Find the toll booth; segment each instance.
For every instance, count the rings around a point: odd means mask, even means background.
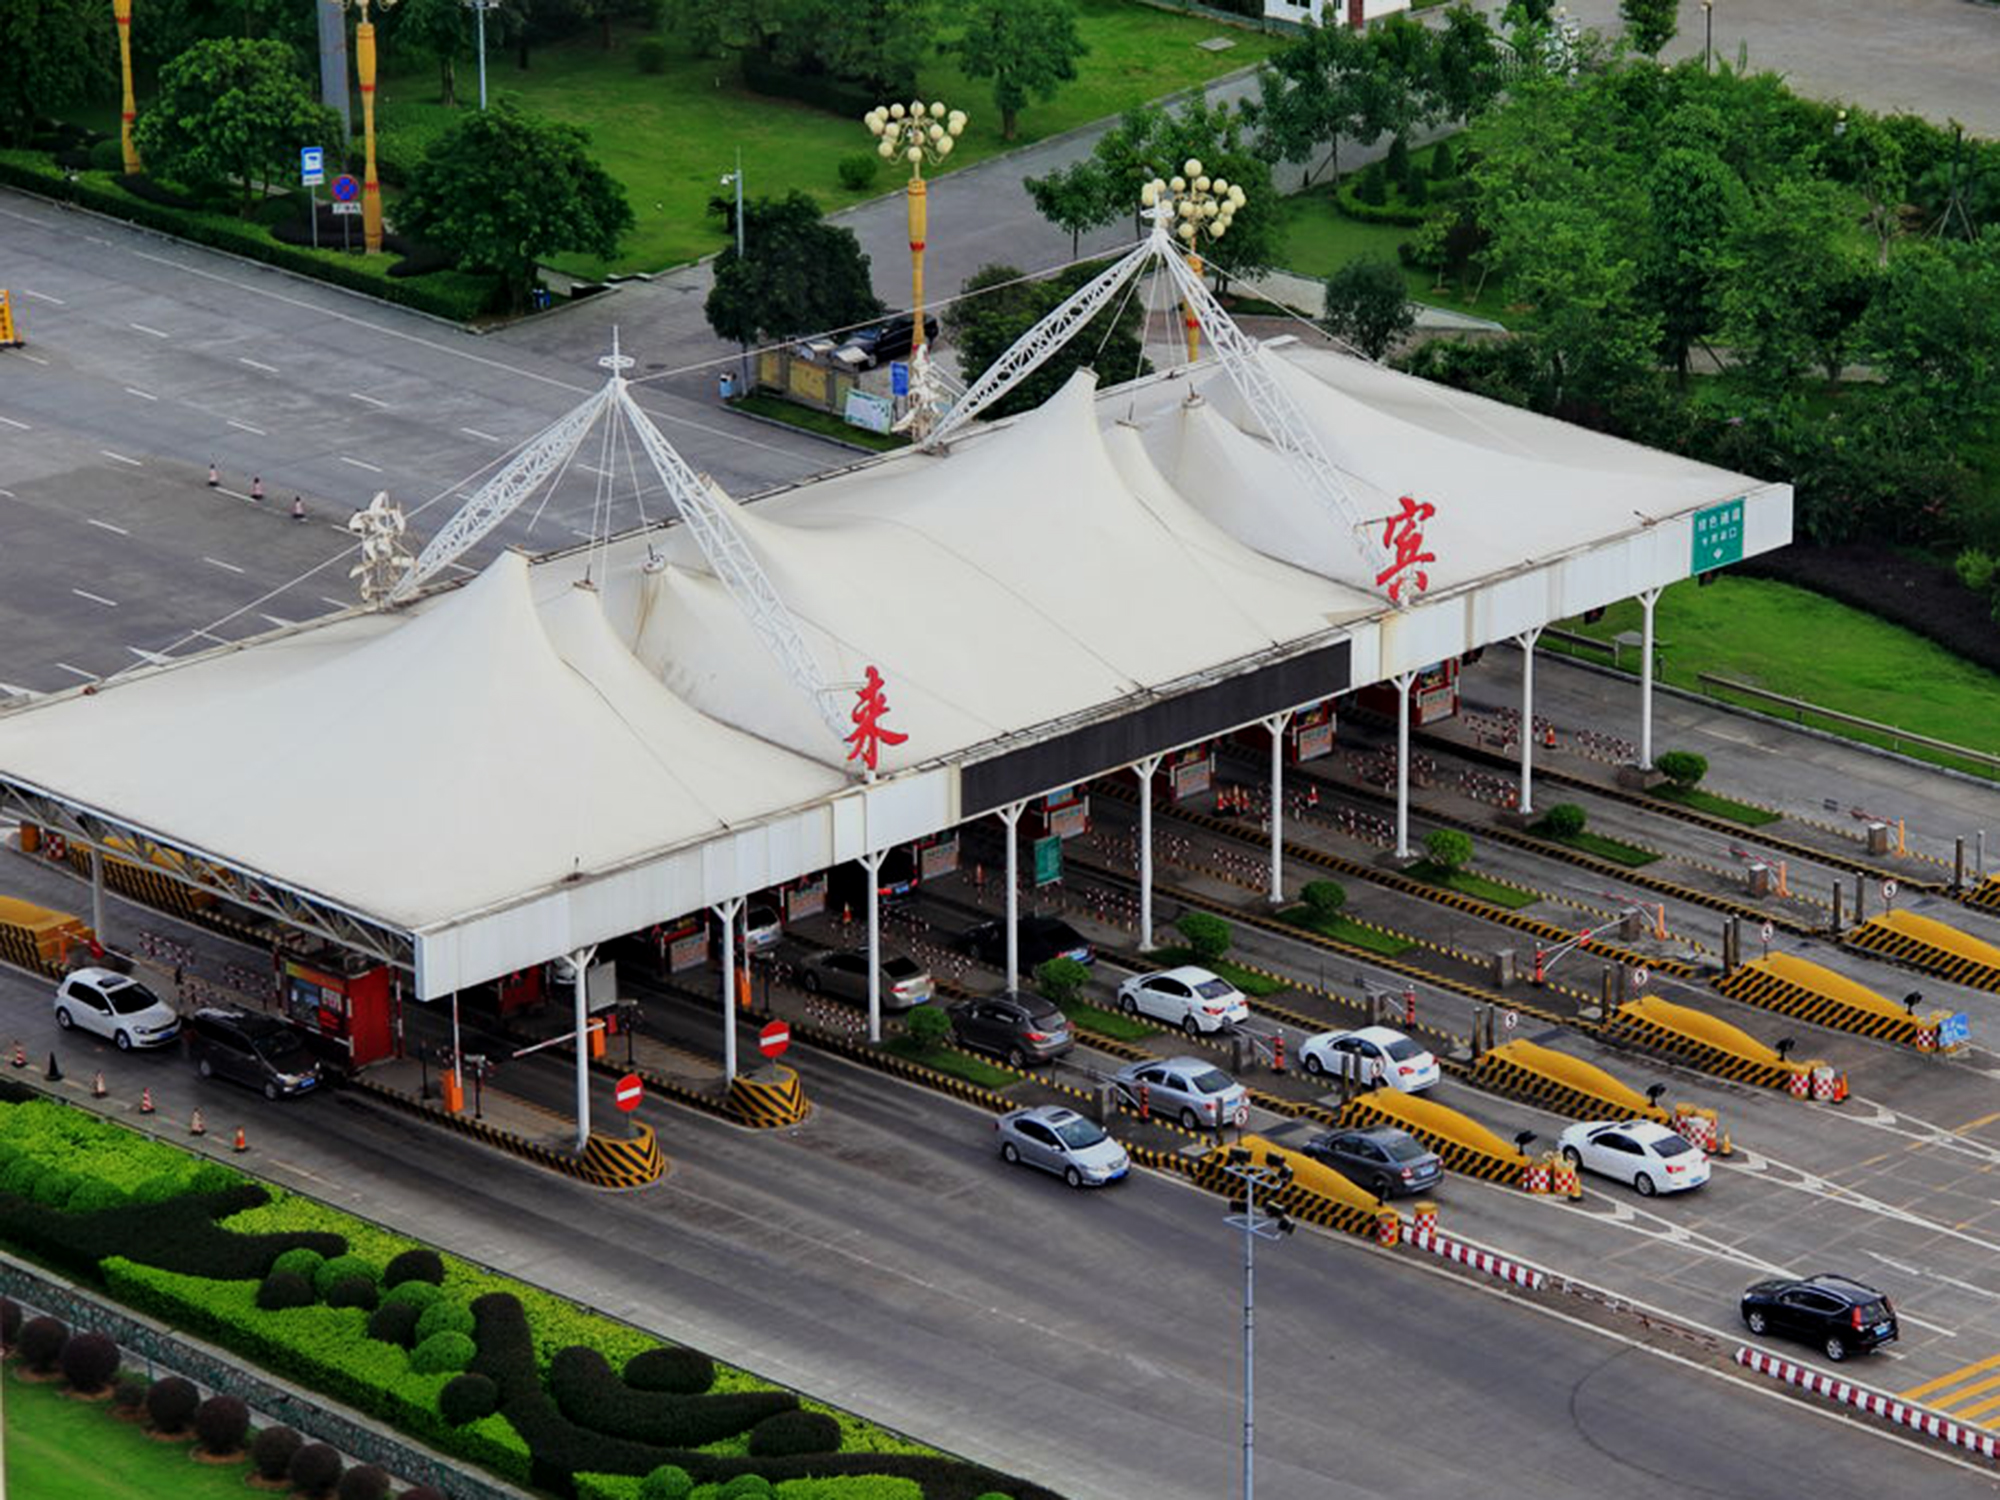
[[[787,924],[819,915],[825,911],[827,899],[827,879],[823,873],[788,883],[780,892],[784,918]]]
[[[503,1018],[538,1007],[548,998],[542,965],[501,977],[495,984],[498,1014]]]
[[[327,948],[302,956],[285,956],[282,960],[282,1005],[289,1019],[306,1031],[315,1051],[353,1072],[394,1052],[397,997],[388,965],[373,965],[341,950]]]
[[[1295,765],[1331,755],[1336,742],[1336,714],[1333,700],[1329,699],[1311,707],[1295,712],[1281,735],[1285,762]],[[1269,750],[1269,733],[1264,727],[1252,725],[1236,731],[1235,742],[1261,755],[1267,755]],[[1388,703],[1393,713],[1393,693]]]
[[[1212,745],[1204,744],[1173,752],[1166,756],[1162,766],[1171,800],[1178,803],[1210,791],[1214,780],[1215,755]]]
[[[653,936],[658,954],[668,971],[676,973],[705,966],[709,963],[710,945],[709,925],[704,916],[698,915],[655,926]]]
[[[1457,714],[1460,700],[1459,685],[1460,661],[1454,658],[1426,668],[1414,674],[1409,693],[1411,726],[1419,727],[1448,720]],[[1362,705],[1369,710],[1393,721],[1397,715],[1396,690],[1394,682],[1380,682],[1361,689],[1357,696]]]
[[[1087,833],[1090,828],[1090,803],[1088,795],[1081,786],[1072,786],[1045,795],[1034,803],[1030,811],[1030,837],[1054,837],[1066,840]]]
[[[918,884],[931,881],[956,872],[960,866],[959,840],[955,831],[946,831],[916,841]]]

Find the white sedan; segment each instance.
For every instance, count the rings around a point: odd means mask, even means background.
[[[175,1010],[138,981],[109,969],[89,966],[64,976],[54,995],[54,1015],[62,1030],[82,1029],[112,1040],[120,1050],[163,1046],[172,1043],[179,1035],[180,1019]]]
[[[1385,1085],[1403,1092],[1416,1092],[1432,1087],[1441,1074],[1435,1056],[1401,1032],[1382,1026],[1369,1026],[1357,1029],[1320,1033],[1306,1039],[1299,1048],[1303,1068],[1312,1076],[1347,1076],[1367,1086]]]
[[[1248,1019],[1250,1012],[1246,997],[1230,983],[1205,969],[1192,965],[1132,977],[1119,985],[1119,1006],[1129,1015],[1144,1015],[1181,1029],[1190,1035],[1218,1031],[1226,1025],[1239,1024]]]
[[[1565,1129],[1558,1138],[1561,1151],[1570,1162],[1592,1172],[1630,1183],[1641,1196],[1689,1190],[1708,1181],[1710,1165],[1703,1153],[1671,1129],[1649,1120],[1581,1122]]]

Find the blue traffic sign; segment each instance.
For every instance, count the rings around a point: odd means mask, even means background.
[[[1969,1015],[1965,1013],[1958,1013],[1944,1018],[1939,1029],[1939,1045],[1944,1048],[1966,1044],[1970,1038]]]
[[[890,363],[892,394],[898,397],[908,396],[909,392],[909,366],[906,362],[896,361]]]
[[[311,187],[321,185],[324,181],[324,147],[301,147],[300,160],[302,185]]]
[[[343,174],[333,180],[330,191],[332,198],[339,202],[352,202],[359,196],[360,186],[358,180],[351,175]]]

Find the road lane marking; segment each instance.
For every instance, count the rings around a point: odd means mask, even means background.
[[[71,592],[78,596],[107,607],[118,607],[117,601],[80,589],[72,587]]]
[[[227,419],[228,425],[255,435],[262,436],[267,435],[265,430],[242,421],[235,419]]]
[[[458,430],[479,440],[500,443],[503,439],[488,433],[468,427],[461,426]]]
[[[90,681],[99,680],[98,675],[73,666],[67,663],[59,661],[53,664],[58,668]]]
[[[269,622],[275,627],[288,628],[295,626],[297,622],[266,613],[261,613],[260,617]]]
[[[165,332],[149,326],[135,322],[130,322],[130,327],[144,334],[161,339],[166,339],[171,336]]]
[[[1994,1111],[1952,1129],[1954,1134],[1966,1134],[1985,1125],[2000,1119],[2000,1111]]]
[[[233,644],[228,639],[214,634],[204,629],[199,629],[191,632],[192,635],[220,644]]]
[[[340,454],[340,461],[355,467],[377,474],[384,472],[381,467]]]
[[[137,388],[125,387],[124,392],[148,401],[155,401],[159,399],[156,395]]]
[[[243,574],[245,569],[237,565],[210,557],[204,556],[204,561],[219,568],[238,574]]]
[[[88,524],[121,535],[130,535],[128,530],[112,523],[95,518],[86,518]]]
[[[352,601],[342,601],[333,599],[326,596],[320,596],[320,602],[327,604],[336,610],[345,610],[352,607]]]
[[[110,450],[99,450],[103,455],[116,461],[135,467],[143,466],[140,460],[134,459]]]
[[[11,499],[18,498],[12,490],[0,489],[0,497]]]
[[[19,697],[34,697],[33,691],[16,685],[0,681],[0,695],[9,695]]]
[[[21,430],[32,430],[30,424],[5,416],[0,416],[0,423],[4,423],[9,426]]]
[[[245,357],[239,357],[239,363],[264,373],[274,374],[279,373],[276,367]]]
[[[1971,1363],[1922,1384],[1897,1393],[1900,1400],[1914,1400],[1953,1385],[1969,1377],[2000,1366],[2000,1355],[1993,1355],[1982,1360]],[[1996,1379],[1995,1384],[2000,1384],[2000,1379]]]
[[[128,645],[126,649],[149,664],[163,664],[173,659],[165,654]]]
[[[612,471],[590,464],[580,464],[578,467],[588,472],[604,477],[611,477]]]
[[[24,350],[16,350],[16,354],[20,357],[41,366],[46,366],[51,362],[43,357]]]
[[[67,302],[63,299],[28,288],[20,288],[23,295],[57,306],[68,306]]]
[[[391,403],[367,394],[352,391],[348,393],[351,398],[379,408],[387,408]]]

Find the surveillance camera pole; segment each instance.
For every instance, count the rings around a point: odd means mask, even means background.
[[[1261,1217],[1257,1211],[1256,1196],[1259,1187],[1272,1194],[1289,1182],[1290,1171],[1280,1166],[1262,1165],[1247,1160],[1249,1152],[1239,1149],[1221,1169],[1244,1184],[1244,1213],[1227,1215],[1223,1222],[1242,1233],[1244,1252],[1242,1500],[1254,1500],[1254,1246],[1258,1239],[1275,1240],[1292,1231],[1292,1221],[1281,1212],[1271,1217]]]

